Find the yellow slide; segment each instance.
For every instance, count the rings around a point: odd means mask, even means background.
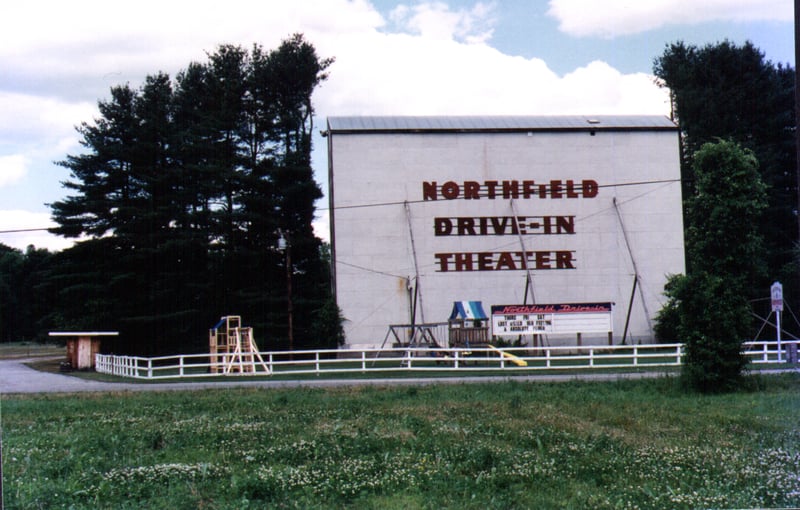
[[[490,344],[489,343],[488,347],[493,350],[498,352],[504,357],[509,359],[510,361],[519,366],[527,366],[528,364],[526,361],[512,354],[506,352]]]

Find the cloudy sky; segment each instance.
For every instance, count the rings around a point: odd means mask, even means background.
[[[47,204],[67,196],[61,184],[70,174],[53,163],[81,150],[74,126],[97,117],[96,101],[107,99],[110,86],[126,83],[138,88],[146,75],[162,71],[172,75],[224,43],[273,48],[292,33],[302,32],[323,57],[335,57],[329,78],[315,94],[316,126],[322,126],[329,115],[618,114],[669,114],[666,93],[652,82],[652,62],[673,41],[702,45],[728,39],[740,44],[749,39],[773,62],[794,65],[792,0],[444,0],[440,1],[362,0],[246,0],[175,2],[144,0],[123,3],[93,0],[32,0],[4,4],[0,31],[0,243],[22,249],[31,244],[57,250],[70,242],[41,232],[7,232],[52,226]],[[323,189],[327,188],[324,141],[318,138],[313,165]],[[326,202],[321,201],[320,234],[325,238]]]

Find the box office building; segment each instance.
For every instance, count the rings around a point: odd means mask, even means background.
[[[446,322],[456,301],[479,301],[486,307],[532,303],[609,303],[613,304],[611,342],[651,343],[654,317],[664,304],[663,287],[669,275],[684,272],[684,254],[678,131],[674,122],[662,116],[516,116],[512,117],[332,117],[328,119],[329,191],[335,297],[345,319],[346,342],[349,347],[381,346],[389,325]],[[554,346],[575,343],[573,336],[549,335],[544,341]],[[584,337],[585,344],[609,341],[606,335]]]

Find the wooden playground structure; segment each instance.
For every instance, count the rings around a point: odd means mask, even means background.
[[[257,363],[263,368],[265,374],[270,374],[271,371],[261,356],[255,341],[252,327],[241,327],[241,316],[224,316],[209,332],[209,347],[211,367],[211,373],[222,373],[227,375],[232,373],[245,374],[257,374]]]

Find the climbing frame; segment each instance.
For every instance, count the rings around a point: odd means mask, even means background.
[[[235,372],[241,374],[254,374],[258,372],[257,364],[262,366],[265,373],[270,374],[270,370],[260,354],[253,335],[253,327],[241,327],[241,316],[224,316],[215,327],[209,330],[209,346],[211,366],[211,372],[227,374]]]

